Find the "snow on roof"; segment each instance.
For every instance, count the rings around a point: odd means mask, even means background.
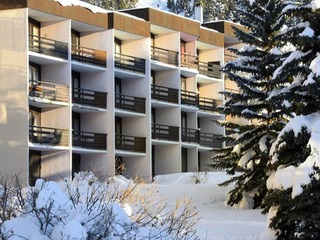
[[[106,13],[111,12],[107,10],[91,4],[78,0],[53,0],[57,2],[58,2],[63,6],[80,6],[86,8],[94,13]]]

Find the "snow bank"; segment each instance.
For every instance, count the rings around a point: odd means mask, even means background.
[[[63,6],[80,6],[88,9],[94,13],[106,13],[110,11],[106,11],[108,10],[96,6],[79,0],[55,0],[55,1],[60,3]]]

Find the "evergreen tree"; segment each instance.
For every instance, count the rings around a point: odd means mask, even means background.
[[[136,5],[138,1],[139,0],[83,0],[81,1],[87,2],[105,9],[110,10],[117,10],[134,8]]]
[[[278,67],[277,63],[282,55],[280,53],[280,48],[283,44],[277,36],[283,26],[285,20],[282,14],[283,5],[281,0],[270,1],[266,0],[255,1],[253,2],[247,0],[238,2],[237,20],[248,30],[234,29],[237,37],[244,46],[240,49],[229,49],[239,57],[235,60],[231,61],[226,64],[223,69],[229,79],[237,84],[240,91],[239,93],[227,91],[223,92],[227,100],[224,107],[221,109],[221,113],[228,116],[245,119],[247,123],[239,124],[227,122],[217,122],[226,128],[237,129],[237,133],[227,135],[223,140],[232,143],[221,149],[216,149],[211,166],[217,169],[225,169],[229,175],[234,176],[220,185],[224,186],[233,183],[235,184],[228,201],[230,205],[238,204],[249,197],[253,203],[253,207],[260,207],[266,192],[266,183],[267,177],[266,166],[269,159],[270,148],[278,133],[282,128],[284,123],[283,114],[281,110],[281,105],[268,99],[269,95],[278,87],[273,78],[273,73]]]
[[[235,16],[236,6],[235,0],[213,0],[215,1],[209,0],[202,0],[204,22],[209,22],[219,20],[231,20],[229,21],[235,20]]]
[[[320,59],[319,55],[320,51],[320,11],[316,1],[301,1],[290,2],[284,13],[292,19],[292,23],[283,32],[283,40],[290,42],[292,46],[290,54],[283,58],[281,66],[275,71],[274,77],[278,82],[287,81],[291,82],[278,94],[270,99],[282,99],[288,102],[288,111],[293,117],[286,126],[273,144],[271,154],[272,158],[269,165],[271,175],[268,180],[268,191],[264,203],[266,207],[265,212],[269,211],[273,216],[270,220],[270,227],[276,234],[278,239],[320,239],[320,203],[319,199],[320,195],[319,189],[320,185],[320,146],[319,142],[320,114]]]

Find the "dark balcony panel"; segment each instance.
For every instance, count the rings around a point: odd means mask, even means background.
[[[29,50],[35,52],[48,55],[65,59],[68,59],[68,44],[63,42],[61,42],[46,38],[35,35],[29,35]]]
[[[221,105],[223,101],[209,98],[199,97],[199,109],[203,111],[216,112],[217,110],[217,106]]]
[[[92,65],[106,68],[106,52],[104,51],[88,48],[77,45],[72,45],[71,56],[72,56],[72,60]]]
[[[122,110],[135,112],[140,113],[145,113],[145,98],[135,97],[116,93],[115,96],[115,108],[121,109]]]
[[[141,58],[125,55],[123,54],[115,53],[115,68],[121,69],[127,71],[138,73],[145,74],[145,62],[146,60]]]
[[[34,97],[41,98],[53,101],[68,102],[69,100],[69,90],[68,86],[51,83],[47,82],[39,81],[30,81],[29,84],[29,95],[30,97]]]
[[[156,124],[152,124],[152,139],[164,140],[171,141],[179,141],[179,127],[164,125]]]
[[[151,59],[154,60],[164,63],[170,64],[176,66],[178,66],[178,52],[173,51],[161,48],[151,46]]]
[[[198,69],[198,57],[196,56],[190,55],[183,53],[181,53],[181,67],[186,67],[196,69]]]
[[[181,131],[182,138],[182,142],[193,143],[199,143],[200,140],[199,131],[200,130],[187,128],[182,128],[182,133]]]
[[[34,126],[30,125],[29,128],[29,142],[39,144],[55,146],[68,146],[68,132],[67,130],[52,128],[46,127]]]
[[[146,138],[144,137],[138,137],[125,135],[119,134],[115,134],[115,148],[118,150],[133,152],[145,153],[146,151]]]
[[[151,88],[151,95],[152,99],[173,103],[177,104],[179,99],[178,98],[178,90],[176,89],[160,86],[156,85],[152,85]]]
[[[220,135],[209,133],[200,132],[200,145],[202,146],[214,148],[222,148],[223,141],[217,138],[222,137],[222,135]]]
[[[107,148],[107,134],[97,133],[81,131],[76,131],[74,130],[72,135],[72,139],[73,145],[74,146],[82,148],[100,150],[106,150]]]
[[[195,106],[193,107],[198,107],[199,103],[199,95],[197,93],[189,91],[181,90],[181,104],[186,105]]]
[[[73,88],[72,91],[72,99],[73,103],[75,103],[81,105],[93,107],[105,109],[107,108],[107,93],[103,92],[94,91],[90,90],[77,88]]]
[[[199,62],[198,68],[199,72],[199,73],[212,78],[216,78],[221,79],[221,69],[220,65],[216,64],[203,62]]]

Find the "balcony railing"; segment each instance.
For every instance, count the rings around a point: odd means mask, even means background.
[[[198,94],[194,92],[189,91],[181,90],[181,104],[186,105],[188,105],[198,107],[199,103],[199,94]]]
[[[200,146],[202,146],[214,148],[222,148],[223,141],[216,138],[222,137],[222,135],[220,135],[209,133],[200,132],[200,142],[199,140]]]
[[[119,134],[115,134],[115,148],[118,150],[133,152],[145,153],[146,151],[146,138],[144,137],[138,137],[125,135]]]
[[[107,93],[103,92],[95,91],[84,89],[76,88],[72,88],[72,101],[77,104],[87,106],[99,108],[106,109]]]
[[[179,93],[177,89],[170,88],[156,85],[151,85],[151,98],[156,100],[163,101],[171,103],[178,103],[179,98],[178,100]]]
[[[164,125],[156,124],[152,124],[152,139],[164,140],[171,141],[179,141],[179,127]]]
[[[65,59],[68,59],[68,44],[63,42],[61,42],[46,38],[35,35],[29,35],[29,50],[35,52],[48,55]]]
[[[195,143],[199,143],[200,140],[199,135],[199,130],[197,129],[186,128],[182,128],[181,134],[182,136],[182,142]]]
[[[55,128],[43,127],[30,125],[29,128],[29,142],[39,144],[54,146],[68,146],[68,130],[59,129]]]
[[[107,134],[97,133],[81,131],[78,131],[74,130],[72,134],[72,138],[73,146],[79,147],[82,148],[100,150],[106,150],[107,148],[106,140],[107,138]]]
[[[199,97],[199,109],[203,111],[208,111],[213,112],[217,111],[217,106],[219,106],[223,103],[222,102],[221,100],[211,99],[212,98]]]
[[[136,97],[120,94],[116,93],[115,96],[115,108],[121,109],[126,111],[130,111],[140,113],[145,113],[145,98]]]
[[[212,78],[216,78],[221,79],[221,69],[220,65],[211,63],[201,62],[199,60],[199,64],[198,67],[199,73]]]
[[[151,59],[154,60],[164,63],[165,63],[173,65],[178,66],[178,54],[180,53],[173,51],[157,47],[151,46]]]
[[[138,73],[145,74],[145,62],[146,60],[141,58],[125,55],[123,54],[115,53],[115,67],[127,71],[134,72]]]
[[[88,48],[73,44],[72,46],[71,53],[72,60],[101,67],[106,67],[106,52],[104,51]]]
[[[31,97],[35,97],[49,100],[53,101],[68,102],[69,100],[69,90],[68,86],[51,83],[47,82],[39,81],[30,81],[29,84],[29,96]]]
[[[186,67],[191,68],[198,69],[198,57],[193,55],[189,55],[184,53],[181,53],[181,65],[182,67]]]

